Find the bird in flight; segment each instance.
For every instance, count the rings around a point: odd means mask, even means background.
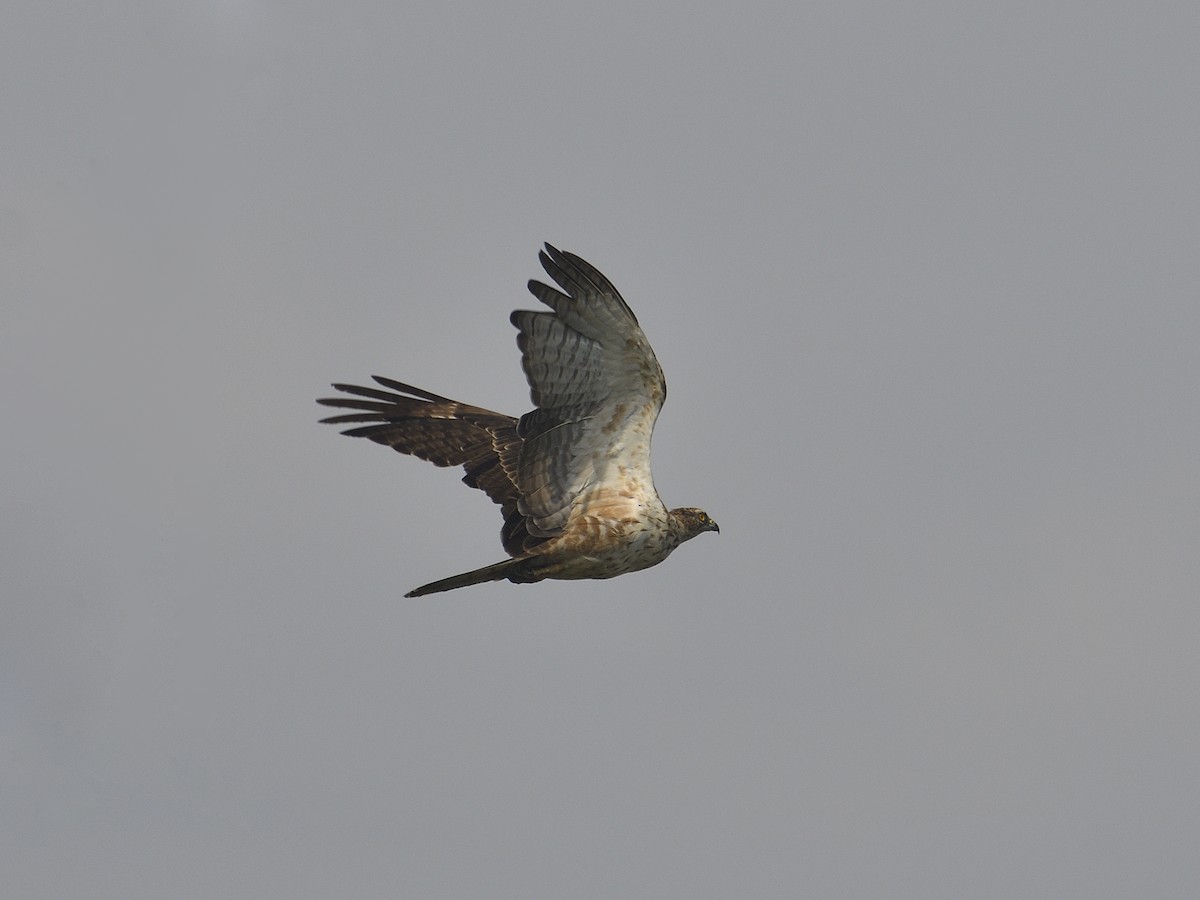
[[[356,424],[342,434],[363,437],[441,466],[464,466],[466,485],[481,490],[500,506],[504,520],[500,538],[510,559],[418,587],[405,596],[415,597],[492,581],[531,583],[547,579],[605,579],[659,564],[683,542],[719,526],[699,508],[666,509],[654,486],[650,466],[651,435],[667,391],[662,370],[632,311],[606,277],[582,258],[547,245],[538,255],[545,271],[561,291],[532,279],[527,288],[549,311],[516,310],[511,315],[535,409],[517,418],[468,405],[381,376],[372,376],[379,387],[333,384],[346,396],[318,399],[318,404],[353,411],[322,419],[326,424]]]

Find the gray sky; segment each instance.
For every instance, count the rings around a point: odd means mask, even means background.
[[[1200,895],[1200,559],[1199,20],[1192,4],[937,3],[565,4],[410,3],[9,4],[1,34],[0,380],[7,426],[1,433],[0,868],[11,897],[832,898],[1174,898]],[[530,404],[507,314],[522,305],[542,240],[589,258],[621,288],[654,344],[671,388],[655,442],[656,483],[669,506],[702,505],[722,524],[655,569],[609,582],[485,586],[411,602],[408,588],[501,558],[496,508],[445,472],[317,425],[326,384],[382,374],[517,415]]]

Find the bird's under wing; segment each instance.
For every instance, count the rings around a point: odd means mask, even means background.
[[[518,504],[531,534],[548,536],[561,532],[576,505],[603,497],[610,515],[634,515],[639,504],[659,503],[650,472],[650,438],[667,390],[662,370],[633,313],[609,280],[583,259],[548,246],[538,255],[544,269],[562,291],[532,280],[528,289],[553,312],[518,310],[512,314],[535,409],[521,418],[517,430],[522,440],[516,479],[521,495]]]

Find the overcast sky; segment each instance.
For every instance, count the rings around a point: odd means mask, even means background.
[[[9,3],[0,32],[0,382],[6,426],[0,433],[0,870],[10,897],[217,898],[1176,898],[1200,896],[1200,450],[1200,18],[1193,4],[1067,3],[279,3],[216,0],[184,3]],[[594,262],[621,289],[654,345],[671,389],[655,440],[656,483],[668,506],[702,506],[721,523],[654,569],[607,582],[487,585],[404,601],[411,587],[501,559],[497,508],[444,471],[316,424],[329,383],[384,375],[514,415],[530,408],[508,312],[536,304],[524,289],[544,240]]]

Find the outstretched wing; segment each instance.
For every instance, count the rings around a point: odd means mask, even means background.
[[[633,313],[609,280],[585,260],[548,245],[539,255],[543,268],[561,290],[531,280],[528,290],[552,312],[518,310],[512,314],[535,409],[521,418],[516,433],[522,439],[515,480],[520,492],[518,507],[532,536],[560,534],[574,511],[603,507],[608,517],[640,514],[647,503],[661,505],[652,482],[649,457],[651,433],[667,392],[662,370]]]
[[[542,537],[531,537],[525,523],[525,515],[517,510],[519,494],[516,479],[521,441],[515,418],[465,404],[386,378],[373,375],[375,382],[390,390],[335,383],[333,387],[351,396],[319,399],[318,404],[356,411],[325,418],[321,422],[333,424],[370,423],[343,431],[347,436],[362,437],[441,466],[463,465],[466,484],[484,491],[494,502],[501,504],[505,522],[501,538],[506,551],[515,557],[524,554],[543,541]]]
[[[464,482],[483,491],[497,504],[516,499],[518,493],[514,477],[520,440],[516,435],[517,419],[481,408],[470,406],[387,378],[372,376],[375,381],[391,391],[345,384],[333,384],[334,388],[354,396],[319,399],[318,404],[359,411],[322,419],[322,423],[339,424],[362,422],[374,423],[343,431],[348,436],[363,437],[441,466],[462,465],[466,471]]]

